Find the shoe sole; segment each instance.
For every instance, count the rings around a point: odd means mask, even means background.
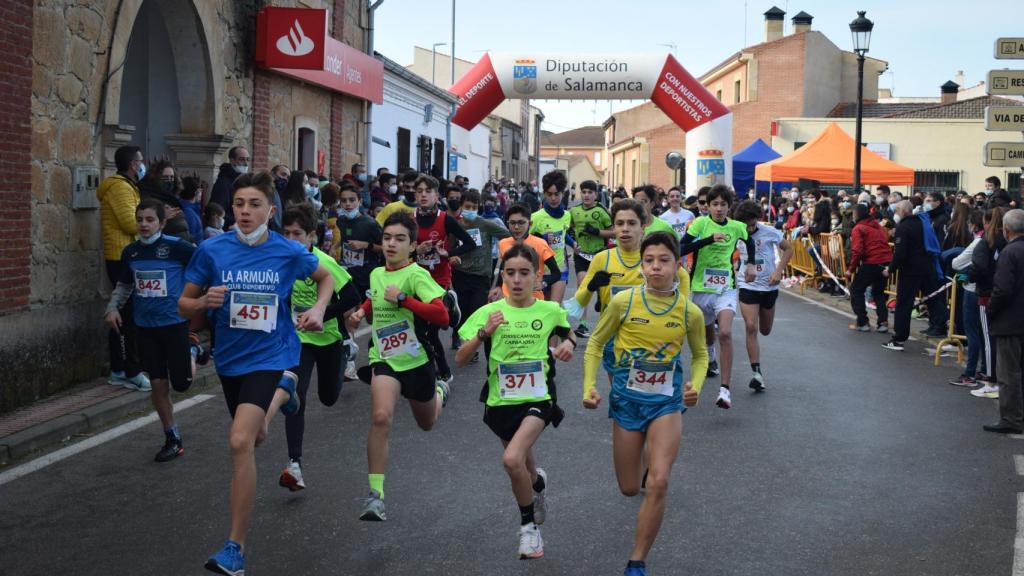
[[[542,558],[544,554],[542,551],[536,553],[530,554],[519,554],[519,560],[526,560],[537,559]]]
[[[207,561],[204,567],[209,571],[227,576],[244,576],[245,572],[244,569],[240,571],[231,571],[221,566],[215,561],[211,559]]]
[[[303,490],[305,488],[305,484],[300,484],[293,476],[288,473],[283,473],[279,479],[279,485],[283,487],[287,488],[292,492]]]
[[[763,384],[756,381],[751,381],[748,385],[750,389],[756,392],[760,393],[765,391],[765,387]]]
[[[726,402],[720,399],[716,402],[716,406],[723,409],[730,409],[731,407],[731,402]]]
[[[378,515],[374,513],[370,512],[364,512],[359,518],[359,520],[364,521],[379,522],[386,521],[386,515]]]

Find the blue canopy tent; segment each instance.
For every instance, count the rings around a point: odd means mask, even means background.
[[[733,156],[733,187],[739,198],[746,198],[748,189],[755,184],[755,168],[759,164],[773,160],[782,156],[762,140],[758,139]],[[770,183],[776,193],[782,189],[791,187],[791,183],[776,182],[772,183],[761,181],[756,183],[756,192],[768,192]]]

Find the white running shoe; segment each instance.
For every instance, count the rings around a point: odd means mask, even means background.
[[[985,384],[983,387],[970,391],[971,395],[981,398],[998,399],[999,397],[999,391],[998,386],[993,386],[989,384]]]
[[[731,393],[729,388],[720,387],[718,398],[716,402],[716,406],[723,409],[729,409],[731,406]]]
[[[306,487],[302,475],[300,463],[290,460],[287,466],[282,472],[279,479],[279,485],[288,489],[293,492],[301,490]]]
[[[538,526],[544,524],[546,516],[546,500],[547,476],[545,471],[538,467],[536,471],[538,476],[544,480],[545,489],[539,492],[534,491],[534,514],[535,522]]]
[[[120,386],[124,386],[127,380],[124,371],[111,371],[107,382],[109,385]]]
[[[133,377],[125,379],[122,383],[123,386],[128,389],[142,392],[149,392],[151,389],[151,384],[148,378],[145,374],[140,372],[140,373]]]
[[[751,380],[748,385],[750,388],[756,392],[764,392],[765,388],[765,382],[762,374],[758,372],[754,372]]]
[[[346,365],[344,373],[344,377],[346,381],[353,381],[358,380],[358,375],[356,365],[353,360],[349,360]]]
[[[519,559],[534,559],[543,557],[543,543],[539,529],[535,523],[530,523],[520,527],[519,534]]]

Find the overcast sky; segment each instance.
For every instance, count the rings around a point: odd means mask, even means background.
[[[848,25],[862,9],[875,24],[869,55],[889,62],[889,71],[881,78],[880,87],[893,87],[895,96],[938,96],[939,86],[963,69],[967,86],[983,81],[989,68],[1024,68],[1024,62],[992,59],[994,39],[1001,36],[1024,36],[1020,17],[1011,7],[1021,0],[976,0],[969,2],[942,0],[783,0],[776,2],[757,0],[586,0],[456,0],[456,57],[476,62],[484,51],[604,52],[645,53],[671,51],[661,44],[675,44],[675,56],[696,77],[743,47],[764,41],[764,12],[774,5],[786,11],[785,33],[791,33],[791,17],[802,10],[814,16],[813,28],[826,34],[842,50],[853,48]],[[414,45],[430,48],[434,42],[451,42],[451,0],[385,0],[376,13],[375,49],[398,63],[411,64]],[[546,116],[544,128],[555,132],[605,121],[610,111],[630,107],[640,102],[592,101],[534,101]],[[448,54],[449,46],[437,49]]]

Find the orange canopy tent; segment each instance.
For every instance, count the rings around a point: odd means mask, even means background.
[[[848,184],[854,181],[853,172],[855,141],[835,123],[830,123],[819,135],[794,152],[766,163],[759,164],[755,169],[755,179],[759,181],[777,182],[782,181],[795,182],[802,178],[833,184]],[[866,184],[914,185],[914,170],[883,158],[863,147],[861,157],[861,183]]]

